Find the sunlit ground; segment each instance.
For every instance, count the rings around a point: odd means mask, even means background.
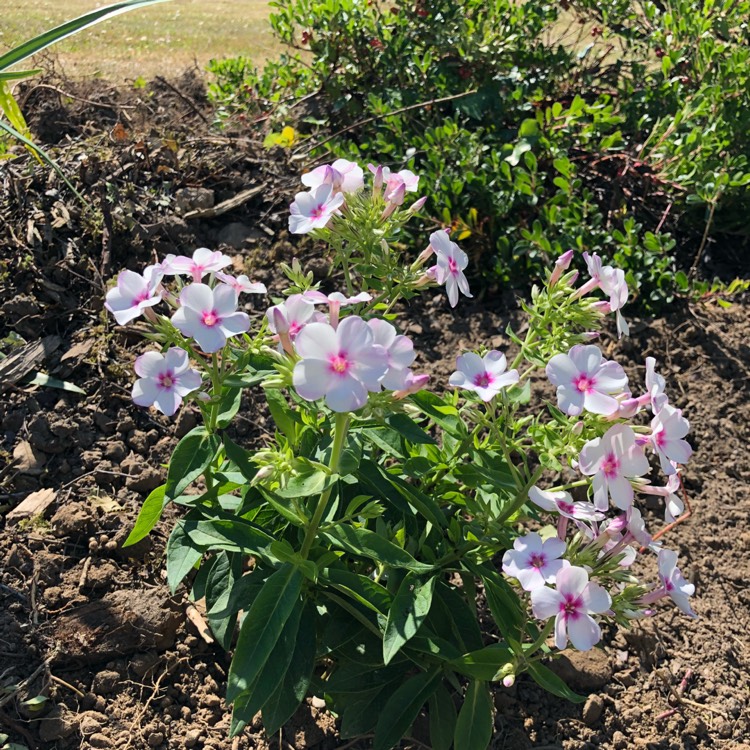
[[[173,74],[196,63],[202,68],[212,58],[244,55],[260,63],[280,50],[268,24],[269,6],[264,0],[173,0],[115,16],[48,49],[66,75],[75,78],[96,75],[116,82]],[[0,50],[5,50],[50,28],[108,3],[83,0],[3,0],[0,27]]]

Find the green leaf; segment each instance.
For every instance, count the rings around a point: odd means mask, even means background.
[[[349,571],[336,568],[327,568],[321,576],[321,580],[378,614],[387,615],[391,606],[392,598],[387,589],[367,576],[360,575]]]
[[[225,519],[197,520],[189,520],[183,521],[185,532],[195,545],[208,549],[220,549],[232,552],[241,552],[247,554],[263,554],[275,539],[246,521],[239,518],[227,518]]]
[[[227,427],[239,410],[242,398],[242,388],[234,387],[236,388],[225,388],[222,394],[219,406],[219,413],[217,419],[217,425],[219,429],[223,429]]]
[[[422,672],[403,683],[391,696],[382,711],[376,726],[373,750],[388,750],[396,745],[409,729],[424,705],[440,683],[442,676],[440,669],[436,667],[428,672]]]
[[[110,17],[141,7],[154,4],[166,0],[128,0],[100,8],[85,14],[45,32],[12,49],[0,57],[0,72],[39,52],[48,46]]]
[[[442,399],[432,392],[424,390],[410,396],[410,400],[416,404],[423,413],[431,417],[434,422],[444,429],[447,433],[456,437],[461,438],[466,435],[466,428],[464,424],[458,416],[458,411],[452,404],[448,404]]]
[[[573,692],[562,679],[548,668],[537,661],[527,663],[527,668],[529,673],[532,677],[541,687],[557,696],[568,700],[575,703],[586,702],[586,697]]]
[[[284,434],[294,447],[297,443],[297,428],[299,421],[299,417],[290,407],[285,397],[281,391],[269,388],[265,390],[265,396],[271,413],[275,423],[280,432]]]
[[[425,580],[420,579],[412,573],[408,573],[400,585],[389,611],[383,638],[383,659],[385,664],[389,663],[402,646],[414,636],[428,615],[436,582],[435,576]]]
[[[255,599],[262,589],[269,572],[262,568],[255,568],[252,572],[239,577],[235,577],[236,571],[232,571],[231,585],[220,587],[218,591],[213,593],[216,597],[207,612],[207,618],[212,631],[221,645],[228,651],[237,615],[240,610],[248,611]]]
[[[10,71],[0,72],[0,81],[6,81],[19,80],[36,75],[42,72],[42,68],[37,68],[39,69],[16,71]]]
[[[454,735],[454,750],[486,750],[492,737],[493,723],[491,697],[485,683],[474,680],[469,683],[462,707],[459,713]]]
[[[322,470],[315,470],[295,475],[290,478],[285,487],[276,491],[277,495],[283,498],[310,498],[319,495],[338,480],[338,475],[328,473]]]
[[[227,701],[232,702],[243,693],[249,691],[265,665],[279,638],[284,625],[292,613],[299,597],[303,580],[301,572],[292,565],[286,563],[269,577],[247,613],[243,622],[229,673],[227,685]]]
[[[441,683],[429,701],[429,721],[431,746],[432,750],[449,750],[452,744],[457,718],[457,712],[452,698],[448,689]]]
[[[391,567],[410,570],[419,574],[426,574],[434,571],[434,567],[417,561],[406,551],[374,532],[361,528],[355,528],[348,526],[337,526],[335,529],[319,533],[321,537],[337,548],[358,556],[365,557]]]
[[[261,708],[268,699],[281,685],[294,653],[296,640],[303,608],[303,603],[301,599],[297,599],[291,613],[285,622],[277,641],[251,689],[241,695],[234,701],[231,735],[237,734],[239,724],[246,725]]]
[[[282,682],[262,707],[263,724],[268,736],[272,736],[289,720],[305,697],[310,684],[315,663],[316,647],[316,633],[315,628],[316,614],[312,605],[308,604],[302,615],[291,661]]]
[[[217,612],[225,610],[236,582],[241,575],[242,556],[236,553],[232,554],[222,551],[216,555],[207,576],[205,586],[205,593],[207,617],[208,623],[217,641],[225,650],[229,650],[237,618],[237,611],[227,613],[225,616],[217,616]]]
[[[222,439],[225,454],[230,461],[234,464],[245,479],[252,481],[260,467],[250,460],[251,453],[231,440],[228,435],[224,432]]]
[[[178,585],[201,558],[203,554],[203,550],[191,540],[185,530],[186,520],[179,520],[175,526],[169,538],[166,548],[167,580],[170,591],[174,593]]]
[[[522,640],[521,634],[525,617],[518,596],[502,577],[496,574],[488,574],[481,570],[480,574],[484,584],[486,599],[493,617],[502,635],[517,640]]]
[[[460,644],[464,652],[481,649],[483,645],[482,634],[475,615],[464,598],[455,587],[441,581],[436,587],[433,607],[437,604],[437,609],[433,610],[434,617],[430,618],[430,622],[440,626],[431,625],[436,632],[447,640]]]
[[[513,652],[506,646],[499,644],[492,644],[483,648],[470,652],[450,661],[450,666],[458,672],[482,681],[490,681],[494,680],[499,670],[514,658]]]
[[[144,502],[140,510],[134,527],[128,536],[123,545],[125,547],[135,544],[139,541],[147,536],[159,520],[166,505],[165,493],[166,485],[161,485],[153,490],[148,496]]]
[[[219,449],[220,443],[219,437],[215,434],[208,432],[205,427],[199,426],[192,430],[179,441],[172,455],[169,466],[165,492],[166,499],[171,500],[178,496],[196,479],[202,475],[213,459]]]
[[[383,710],[393,692],[400,685],[400,680],[396,680],[385,685],[369,690],[365,693],[351,697],[345,702],[341,719],[340,736],[343,739],[353,738],[370,732],[374,729]]]
[[[67,391],[86,395],[85,391],[72,383],[58,379],[40,371],[36,371],[29,378],[24,380],[24,384],[31,385],[37,385],[61,389]]]
[[[407,440],[412,443],[417,444],[434,444],[435,440],[428,434],[415,422],[405,414],[401,413],[397,413],[390,416],[385,420],[388,425],[393,428]]]

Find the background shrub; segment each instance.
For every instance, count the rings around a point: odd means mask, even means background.
[[[277,0],[270,21],[289,51],[257,72],[244,58],[211,62],[215,80],[211,90],[220,120],[228,126],[249,115],[270,114],[273,127],[294,123],[305,137],[295,148],[310,162],[339,157],[412,169],[422,176],[421,190],[430,196],[434,224],[450,225],[484,276],[521,285],[569,247],[598,252],[625,269],[643,307],[652,310],[686,289],[705,253],[721,249],[733,274],[747,237],[750,136],[748,19],[750,2],[699,0],[653,2],[577,0],[549,3],[538,0],[441,0],[383,3],[356,0]]]

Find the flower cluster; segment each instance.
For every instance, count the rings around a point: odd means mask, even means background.
[[[442,228],[431,233],[426,249],[404,263],[400,230],[425,199],[402,211],[406,194],[419,191],[418,175],[340,159],[301,176],[304,187],[290,206],[289,230],[329,242],[341,289],[323,291],[297,262],[281,268],[291,283],[285,294],[257,312],[240,304],[240,295],[266,293],[264,285],[228,273],[229,256],[201,247],[191,257],[170,255],[139,273],[123,270],[104,302],[120,325],[144,316],[148,337],[162,347],[136,358],[133,403],[173,415],[185,400],[194,399],[205,424],[183,438],[179,466],[191,481],[203,475],[204,493],[191,498],[191,514],[210,531],[179,543],[197,546],[199,554],[226,549],[223,535],[237,524],[262,577],[263,608],[283,591],[298,613],[277,629],[303,623],[303,607],[320,593],[355,601],[352,627],[359,632],[366,616],[375,633],[383,630],[383,663],[414,679],[414,660],[391,660],[412,635],[399,631],[393,607],[423,609],[429,631],[430,598],[443,599],[441,616],[463,606],[463,618],[473,617],[473,586],[453,587],[456,572],[481,579],[503,643],[474,655],[444,627],[428,659],[443,658],[443,670],[490,678],[509,686],[521,671],[537,672],[548,638],[558,648],[592,649],[602,638],[602,623],[622,623],[651,614],[657,602],[670,599],[688,616],[694,587],[677,568],[677,553],[661,545],[665,530],[651,534],[638,497],[663,498],[666,524],[685,517],[680,467],[690,459],[689,424],[667,395],[667,384],[653,357],[646,358],[643,386],[631,384],[628,373],[593,343],[604,315],[614,312],[620,336],[628,332],[621,310],[629,295],[624,275],[594,254],[583,256],[590,278],[577,287],[573,250],[558,258],[543,288],[535,288],[524,340],[507,329],[516,352],[487,349],[458,353],[454,371],[435,393],[420,393],[430,377],[417,371],[415,345],[397,326],[402,303],[430,285],[443,285],[451,308],[471,294],[465,273],[470,259]],[[240,408],[243,387],[262,386],[277,429],[262,450],[247,451],[222,433]],[[529,406],[535,374],[546,375],[550,400],[534,411]],[[634,564],[641,554],[656,555],[654,583],[640,583]],[[246,667],[232,662],[229,691],[247,683],[232,677]],[[258,627],[252,603],[241,628]],[[537,631],[528,624],[533,617],[542,623]],[[327,655],[336,671],[335,647]]]
[[[134,385],[132,395],[135,403],[141,406],[154,406],[168,416],[172,416],[186,396],[201,387],[202,379],[199,371],[189,367],[189,353],[197,354],[196,349],[208,354],[219,352],[225,347],[229,338],[247,332],[250,326],[249,315],[238,309],[239,293],[265,294],[267,290],[263,284],[250,282],[247,276],[234,277],[221,271],[232,263],[232,259],[220,252],[199,247],[191,257],[168,255],[160,263],[146,267],[142,275],[130,270],[121,271],[116,284],[106,295],[105,306],[114,316],[118,324],[124,325],[143,315],[157,328],[162,323],[153,308],[162,302],[172,310],[171,328],[191,340],[188,351],[172,346],[163,357],[159,352],[148,352],[137,360],[135,369],[140,378]],[[165,277],[175,277],[176,293],[164,286]],[[184,284],[183,276],[191,278],[191,282]],[[206,276],[208,283],[202,283]]]

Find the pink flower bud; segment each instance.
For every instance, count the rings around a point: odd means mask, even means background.
[[[278,306],[276,306],[270,309],[274,326],[277,334],[288,334],[290,329],[289,324],[285,316]]]
[[[413,213],[420,211],[425,204],[428,196],[423,196],[416,201],[409,207],[408,212]]]
[[[426,386],[430,379],[429,374],[424,374],[416,375],[410,374],[407,378],[406,384],[404,388],[393,392],[393,396],[394,400],[400,400],[405,398],[410,395],[419,391]]]
[[[564,272],[569,266],[572,260],[574,253],[575,252],[571,249],[562,254],[555,262],[555,267],[550,278],[549,285],[550,288],[554,287],[558,282]]]
[[[505,688],[511,688],[515,683],[516,678],[514,674],[511,674],[504,677],[502,682]]]
[[[373,191],[374,195],[379,195],[379,193],[382,188],[384,180],[383,173],[383,168],[380,164],[375,171],[374,176],[373,187]]]

